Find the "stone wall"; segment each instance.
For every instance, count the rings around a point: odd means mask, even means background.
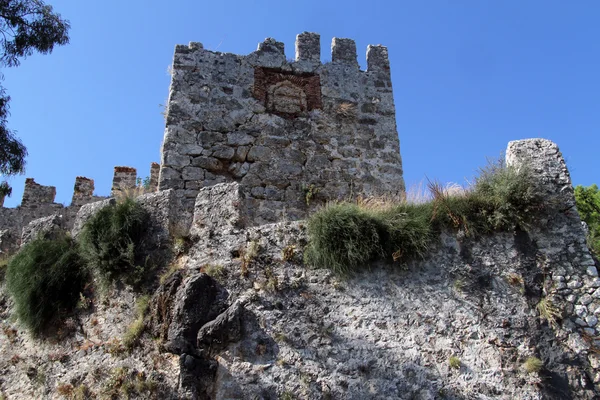
[[[404,194],[404,186],[387,49],[382,46],[369,46],[367,50],[367,71],[361,71],[357,61],[356,46],[353,40],[334,38],[332,42],[331,63],[320,63],[320,38],[318,34],[304,32],[296,37],[296,60],[286,60],[283,43],[270,38],[259,44],[258,50],[246,56],[205,50],[200,43],[192,43],[188,46],[178,45],[175,50],[165,133],[162,152],[159,189],[176,189],[176,195],[190,218],[195,198],[201,188],[224,182],[239,182],[249,223],[253,225],[287,218],[294,220],[305,217],[309,209],[327,200],[382,194],[391,196]]]
[[[557,145],[547,140],[533,139],[508,143],[506,163],[534,169],[537,189],[547,197],[545,214],[531,226],[522,226],[513,231],[472,237],[462,232],[445,231],[424,260],[398,265],[365,265],[364,271],[350,277],[338,277],[325,270],[314,270],[301,265],[301,251],[307,240],[303,221],[244,227],[245,211],[240,208],[241,187],[237,182],[202,188],[197,198],[191,234],[193,243],[185,266],[192,272],[201,265],[207,271],[220,265],[220,281],[229,293],[231,308],[198,331],[197,349],[181,354],[180,372],[185,389],[199,395],[210,392],[209,398],[281,397],[286,393],[305,399],[322,398],[366,399],[408,398],[595,399],[600,395],[600,286],[597,264],[587,248],[567,168]],[[213,363],[200,380],[186,367]],[[532,356],[542,361],[540,371],[527,371],[525,363]],[[245,305],[235,318],[228,313],[241,302]],[[190,354],[208,354],[208,358],[195,360]]]
[[[13,253],[21,243],[24,230],[30,222],[39,219],[54,216],[61,216],[60,229],[70,230],[73,226],[75,218],[79,210],[83,205],[100,201],[108,197],[94,195],[95,186],[93,180],[86,177],[78,176],[75,180],[71,204],[66,206],[54,202],[56,194],[56,188],[52,186],[46,186],[36,183],[33,178],[26,178],[25,187],[21,204],[15,208],[6,208],[2,206],[4,198],[0,198],[0,253]],[[115,167],[111,195],[137,188],[137,173],[135,168],[127,167]],[[159,164],[152,162],[150,170],[150,187],[148,191],[153,192],[157,191],[158,182]],[[129,195],[141,195],[146,191],[141,189]]]

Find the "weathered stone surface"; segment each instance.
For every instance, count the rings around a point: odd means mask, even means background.
[[[183,279],[174,298],[168,299],[173,302],[169,312],[164,308],[162,312],[168,320],[168,326],[167,337],[164,347],[167,351],[177,354],[190,353],[194,354],[198,330],[206,323],[216,317],[225,307],[224,302],[227,297],[227,292],[222,289],[215,280],[206,274],[198,273]],[[172,281],[168,281],[167,285],[170,294],[177,278]]]
[[[33,178],[27,178],[25,184],[21,206],[24,207],[37,207],[38,205],[49,204],[53,204],[56,194],[56,188],[52,186],[44,186],[39,184],[35,182]]]
[[[134,168],[123,166],[115,166],[114,169],[114,173],[111,192],[111,196],[116,196],[121,193],[125,193],[129,190],[135,189],[137,182],[137,170]]]
[[[193,236],[205,238],[210,236],[217,232],[222,234],[243,226],[244,222],[243,217],[244,211],[243,207],[244,203],[240,189],[239,184],[235,183],[224,183],[201,189],[196,199],[192,227],[190,233]]]
[[[22,246],[41,236],[50,239],[56,236],[62,232],[64,232],[62,215],[53,215],[52,216],[40,218],[32,221],[25,227],[23,229],[21,240],[21,246]]]
[[[18,246],[18,238],[8,229],[0,230],[0,255],[7,256],[13,253]]]
[[[154,337],[157,337],[164,341],[168,339],[169,328],[172,321],[172,316],[173,302],[184,278],[184,271],[178,270],[166,278],[154,293],[150,307],[150,320],[149,327]]]
[[[237,301],[215,319],[207,323],[198,331],[197,338],[197,347],[208,352],[217,352],[232,342],[238,341],[241,337],[242,314],[244,309],[244,305],[242,301]]]
[[[85,223],[102,208],[111,204],[115,204],[116,200],[114,198],[110,198],[96,202],[87,204],[81,207],[77,213],[71,233],[75,239],[81,232]]]
[[[187,398],[199,400],[211,400],[215,398],[212,395],[212,389],[214,385],[214,380],[218,366],[216,361],[188,354],[182,354],[179,359],[180,376],[179,379],[179,395],[183,398]]]
[[[148,212],[148,225],[145,233],[146,239],[144,242],[150,252],[169,245],[171,241],[171,229],[177,222],[179,218],[177,204],[175,200],[175,191],[171,189],[144,194],[134,199]]]

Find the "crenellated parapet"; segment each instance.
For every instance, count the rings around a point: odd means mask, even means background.
[[[27,178],[21,204],[14,208],[3,208],[4,198],[0,198],[0,254],[6,252],[13,252],[20,244],[23,238],[31,239],[31,235],[23,230],[34,220],[43,219],[42,225],[49,221],[53,221],[60,217],[60,224],[63,229],[71,230],[76,214],[83,205],[107,199],[107,196],[98,196],[94,194],[95,187],[94,180],[79,175],[75,180],[71,204],[67,206],[55,202],[56,190],[55,186],[47,186],[39,184],[32,178]],[[137,187],[137,174],[135,168],[127,167],[115,167],[112,189],[113,195]],[[149,186],[146,191],[156,192],[158,184],[158,174],[160,167],[158,163],[152,163],[150,169]]]
[[[403,196],[404,186],[387,47],[370,45],[367,50],[367,71],[360,70],[355,42],[350,39],[334,38],[331,43],[331,62],[321,63],[321,39],[319,34],[304,32],[296,36],[294,61],[286,59],[283,43],[271,38],[259,44],[256,51],[246,55],[240,55],[210,51],[197,42],[177,46],[175,50],[158,189],[174,189],[183,209],[191,212],[195,198],[201,188],[220,183],[239,182],[243,200],[250,213],[248,220],[252,224],[305,217],[311,208],[325,201],[374,195]]]
[[[118,194],[135,188],[137,184],[137,171],[135,168],[123,166],[115,166],[114,169],[114,174],[112,184],[111,192],[111,196],[114,196]]]
[[[94,180],[85,177],[77,176],[75,181],[73,195],[71,205],[81,205],[89,203],[93,197],[94,189]]]
[[[46,186],[36,183],[33,178],[26,178],[25,185],[21,205],[21,207],[34,208],[43,205],[53,204],[56,194],[56,187],[52,186]]]
[[[160,164],[153,162],[152,161],[150,171],[149,189],[152,193],[153,192],[158,190],[158,186],[160,170]]]

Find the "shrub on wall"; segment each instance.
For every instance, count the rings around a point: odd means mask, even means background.
[[[316,265],[325,265],[337,272],[348,272],[373,259],[384,255],[380,236],[384,234],[384,229],[379,219],[374,217],[372,213],[354,204],[342,203],[328,205],[323,209],[312,216],[308,222],[308,230],[311,241],[305,252],[307,262]]]
[[[35,334],[39,334],[58,316],[63,312],[67,312],[73,309],[77,303],[86,281],[86,275],[82,260],[72,239],[66,236],[55,239],[38,238],[26,245],[9,261],[6,272],[6,283],[8,291],[14,300],[16,315],[23,324]]]
[[[575,189],[576,206],[582,220],[582,221],[586,222],[588,229],[588,245],[593,252],[598,256],[600,256],[600,191],[597,185],[595,184],[585,188],[579,184]]]
[[[147,261],[143,253],[143,238],[148,222],[148,215],[141,205],[131,198],[125,198],[116,204],[107,206],[98,211],[85,225],[79,238],[81,253],[93,271],[109,282],[119,278],[130,284],[137,285],[143,280],[147,266]]]
[[[400,261],[424,257],[437,233],[444,229],[461,230],[469,236],[503,230],[511,230],[518,226],[525,227],[532,222],[544,207],[541,195],[537,189],[528,167],[515,168],[506,166],[502,163],[494,163],[483,169],[470,188],[450,191],[437,183],[430,183],[431,200],[414,205],[405,201],[393,203],[388,201],[364,201],[359,204],[345,203],[330,204],[313,214],[308,221],[309,243],[305,252],[305,259],[308,264],[330,268],[337,272],[348,272],[365,265],[369,261],[379,258]]]

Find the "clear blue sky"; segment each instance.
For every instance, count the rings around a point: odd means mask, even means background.
[[[19,68],[5,69],[5,86],[12,98],[9,126],[17,131],[29,151],[26,175],[10,179],[15,191],[5,206],[19,205],[25,177],[32,177],[41,184],[57,186],[57,202],[70,203],[75,175],[94,178],[98,195],[109,194],[114,165],[134,166],[141,177],[148,175],[150,161],[158,161],[164,126],[160,105],[166,102],[170,77],[167,72],[175,45],[197,40],[210,50],[248,54],[267,36],[285,42],[287,57],[293,57],[295,35],[305,30],[321,33],[322,59],[327,61],[332,36],[356,39],[360,65],[365,66],[364,54],[368,44],[383,44],[389,47],[400,140],[407,187],[427,178],[464,183],[490,157],[499,156],[510,140],[542,136],[557,142],[567,160],[575,184],[599,183],[600,111],[600,1],[479,1],[312,1],[190,1],[110,0],[99,2],[79,0],[50,0],[46,1],[71,22],[71,44],[56,48],[52,55],[35,55],[23,61]]]

